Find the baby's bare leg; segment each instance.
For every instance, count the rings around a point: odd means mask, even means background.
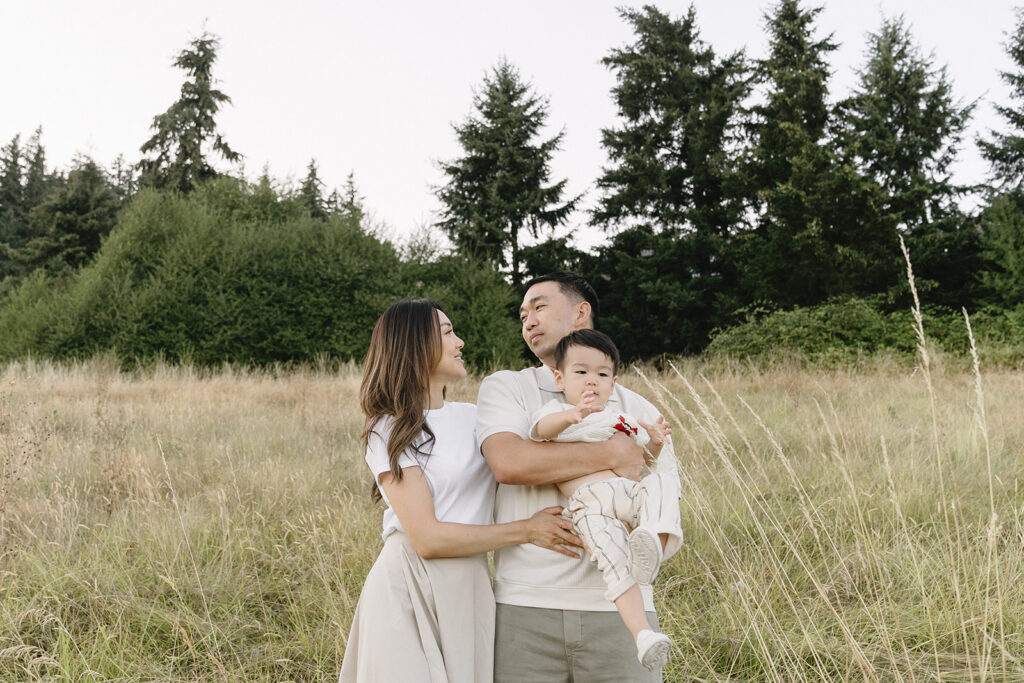
[[[638,586],[635,584],[615,600],[614,603],[623,621],[632,634],[635,640],[640,631],[651,629],[644,608],[642,595]]]
[[[560,491],[566,498],[571,498],[582,485],[592,482],[616,477],[617,475],[612,470],[604,470],[579,477],[563,482],[557,484]]]

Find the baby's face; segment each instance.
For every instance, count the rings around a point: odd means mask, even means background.
[[[584,393],[589,390],[595,392],[594,404],[603,406],[610,396],[616,379],[612,359],[602,352],[594,348],[574,345],[567,349],[562,368],[555,371],[556,384],[565,391],[566,402],[576,405],[580,401]]]

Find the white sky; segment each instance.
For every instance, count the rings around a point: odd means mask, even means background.
[[[214,77],[233,102],[218,118],[227,143],[244,155],[247,175],[254,178],[266,163],[275,178],[301,179],[311,158],[316,158],[327,187],[341,186],[350,170],[372,216],[399,236],[431,222],[438,206],[431,189],[444,181],[435,162],[459,155],[451,125],[471,113],[472,90],[503,55],[550,100],[549,134],[565,127],[564,147],[553,159],[553,179],[568,178],[571,193],[586,192],[585,208],[597,200],[593,186],[606,160],[600,144],[600,129],[617,123],[610,92],[615,78],[599,62],[611,48],[631,43],[632,33],[615,9],[644,3],[600,0],[520,0],[514,4],[469,0],[362,2],[349,1],[185,0],[153,2],[98,0],[0,0],[0,46],[4,99],[0,107],[0,143],[21,132],[24,140],[40,124],[50,165],[66,166],[77,152],[108,165],[119,153],[136,162],[153,117],[175,101],[184,73],[170,65],[177,53],[206,28],[222,40]],[[980,101],[956,171],[959,182],[981,182],[987,170],[973,143],[975,133],[1001,125],[990,104],[1010,104],[1009,93],[996,72],[1014,68],[1002,47],[1015,22],[1011,0],[830,0],[818,20],[819,36],[831,32],[842,47],[833,54],[832,98],[847,95],[864,60],[867,32],[877,30],[883,16],[904,15],[919,46],[948,67],[958,98]],[[745,47],[752,58],[766,52],[763,14],[769,0],[694,0],[701,36],[721,54]],[[579,211],[572,222],[578,246],[586,247],[604,240]],[[690,3],[660,1],[655,5],[676,17],[684,14]]]

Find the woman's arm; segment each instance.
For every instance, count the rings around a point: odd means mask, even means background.
[[[417,553],[424,559],[471,556],[499,548],[528,542],[576,558],[580,555],[562,546],[582,547],[582,541],[574,534],[572,522],[557,515],[562,511],[559,507],[546,508],[527,519],[502,524],[480,525],[441,522],[436,519],[432,497],[424,475],[420,467],[407,467],[402,470],[402,479],[398,481],[388,472],[381,474],[379,480],[391,506],[397,516]]]

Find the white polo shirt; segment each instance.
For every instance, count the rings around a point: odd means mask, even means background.
[[[585,554],[581,559],[574,559],[532,544],[522,544],[496,550],[494,588],[496,602],[520,606],[586,611],[615,611],[615,606],[604,597],[607,588],[598,569]],[[552,371],[546,365],[519,371],[499,371],[484,379],[479,391],[477,406],[477,438],[481,444],[490,436],[504,431],[529,441],[532,416],[551,399],[565,401],[564,394],[555,385]],[[554,484],[535,486],[499,484],[495,502],[495,522],[502,523],[526,518],[546,507],[557,505],[566,506],[568,501]],[[617,383],[606,405],[607,410],[628,413],[646,422],[654,422],[660,413],[649,401]],[[678,468],[671,444],[665,444],[657,461],[656,470],[666,474],[678,486]],[[655,610],[650,586],[641,586],[646,611]]]

